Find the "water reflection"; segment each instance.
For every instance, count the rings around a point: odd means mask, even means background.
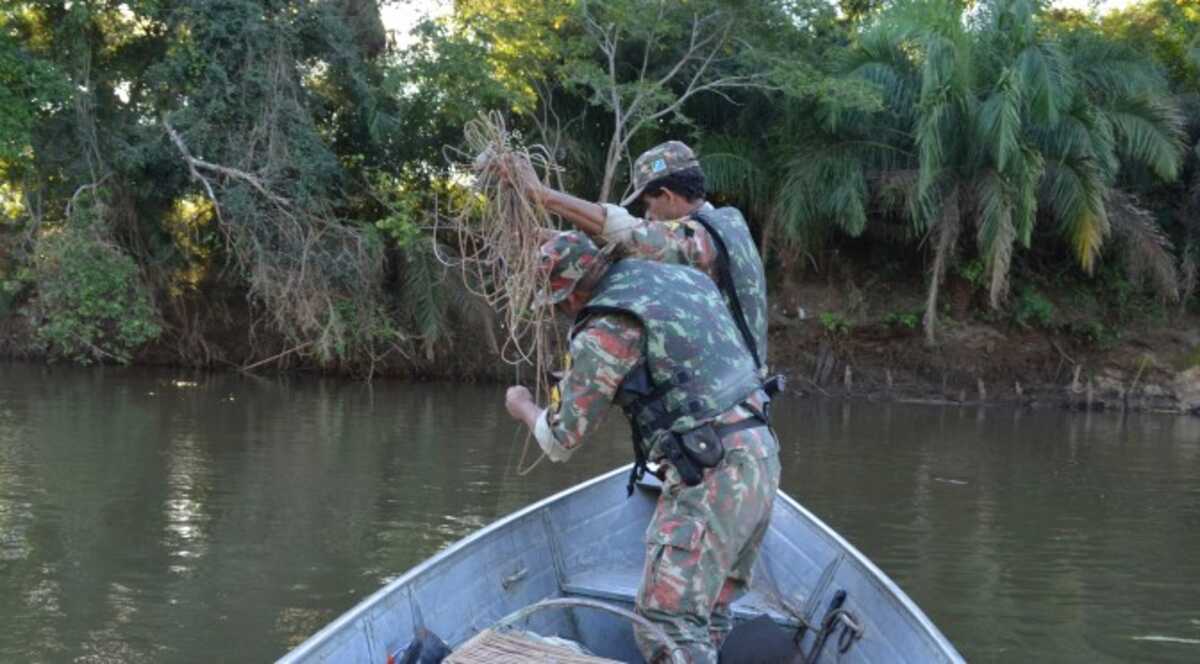
[[[1194,524],[1197,511],[1197,422],[1191,419],[1115,414],[1065,415],[1061,413],[950,410],[909,408],[901,416],[883,407],[877,419],[868,411],[839,431],[824,431],[808,437],[814,445],[790,458],[783,485],[842,532],[899,581],[972,660],[1001,661],[1034,651],[1052,661],[1196,660],[1200,651],[1135,642],[1131,637],[1153,632],[1188,637],[1196,629],[1186,621],[1200,612],[1200,563],[1193,553],[1200,545]],[[819,407],[780,426],[792,432],[804,431],[804,419],[820,422],[829,416]],[[882,433],[879,420],[895,419]]]
[[[626,427],[617,420],[566,465],[544,464],[521,475],[522,439],[502,409],[500,388],[379,382],[374,385],[319,379],[272,380],[104,369],[82,371],[0,365],[0,661],[268,661],[362,598],[444,546],[505,514],[626,461]],[[905,588],[973,662],[1035,658],[1056,661],[1194,661],[1200,654],[1200,539],[1200,419],[857,403],[796,402],[776,411],[785,455],[784,488],[845,535]]]
[[[206,481],[209,471],[210,464],[204,453],[204,447],[198,444],[194,434],[188,433],[175,437],[167,452],[167,498],[164,502],[164,517],[166,524],[166,535],[164,544],[171,556],[184,560],[201,558],[205,553],[207,548],[207,536],[204,529],[209,520],[204,510],[207,491]],[[173,573],[186,573],[192,568],[189,564],[177,563],[169,566]],[[195,386],[196,382],[189,382],[188,386]],[[184,381],[175,381],[176,386]]]

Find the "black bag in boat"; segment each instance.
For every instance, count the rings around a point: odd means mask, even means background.
[[[424,627],[418,627],[415,636],[398,660],[394,660],[396,664],[440,664],[452,651],[438,636]]]
[[[719,664],[777,664],[791,662],[799,651],[794,640],[794,632],[780,626],[769,615],[761,615],[755,619],[736,625],[722,645],[719,655]]]

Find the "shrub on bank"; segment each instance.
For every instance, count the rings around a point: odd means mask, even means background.
[[[69,226],[40,237],[35,247],[34,270],[37,296],[32,309],[37,340],[49,357],[70,359],[84,364],[106,360],[127,363],[136,349],[159,336],[161,332],[148,290],[141,281],[135,262],[112,243],[91,236],[85,228]]]

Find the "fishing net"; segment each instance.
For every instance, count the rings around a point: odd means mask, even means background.
[[[565,330],[556,323],[553,306],[535,306],[535,298],[547,283],[540,271],[540,246],[556,229],[546,209],[528,190],[534,183],[520,175],[543,179],[557,169],[547,150],[540,145],[522,146],[519,135],[508,131],[500,113],[489,113],[467,123],[464,129],[465,147],[447,151],[447,159],[462,173],[472,173],[475,194],[452,205],[448,215],[436,217],[440,230],[454,235],[459,253],[454,257],[438,255],[444,264],[463,270],[463,280],[471,291],[486,301],[500,316],[505,334],[501,354],[504,361],[518,367],[518,381],[526,369],[532,370],[533,391],[540,403],[548,402],[553,381],[552,372],[565,347]],[[521,475],[530,471],[541,459],[525,466],[530,439],[528,435],[518,468]]]

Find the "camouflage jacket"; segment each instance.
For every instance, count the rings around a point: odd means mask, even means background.
[[[668,221],[651,221],[631,216],[626,209],[616,205],[605,204],[606,218],[603,234],[597,238],[597,242],[618,244],[618,255],[694,267],[714,278],[716,264],[717,248],[707,230],[697,221],[690,218]],[[711,205],[706,203],[704,208],[713,209]]]
[[[591,427],[600,421],[614,399],[625,407],[634,424],[643,434],[649,459],[661,456],[658,446],[667,430],[686,431],[706,421],[725,417],[732,408],[759,391],[753,363],[711,279],[689,268],[631,259],[618,262],[604,277],[582,314],[572,335],[571,348],[573,364],[558,386],[562,397],[557,408],[538,421],[538,440],[554,461],[566,459]],[[637,398],[655,387],[667,387],[660,399],[648,402]],[[636,387],[629,382],[644,375],[643,362],[651,381]]]
[[[614,402],[619,388],[625,377],[642,362],[644,332],[640,323],[632,315],[612,313],[592,316],[576,330],[570,344],[571,365],[563,374],[557,386],[561,398],[558,403],[547,408],[539,418],[535,431],[539,444],[553,461],[565,461],[579,448],[590,433],[605,420]],[[723,423],[733,423],[754,416],[750,409],[740,405],[723,413],[717,420]],[[760,392],[747,400],[761,413],[764,401]]]
[[[691,217],[670,221],[650,221],[634,217],[620,206],[604,205],[606,216],[604,231],[597,241],[617,243],[619,255],[693,267],[702,271],[719,284],[718,265],[719,249],[712,235],[701,221]],[[761,374],[766,376],[767,346],[767,321],[766,286],[764,268],[743,216],[733,207],[715,208],[706,202],[695,214],[703,217],[719,231],[724,231],[724,244],[730,252],[731,273],[751,335],[754,339],[757,358],[763,365]]]

